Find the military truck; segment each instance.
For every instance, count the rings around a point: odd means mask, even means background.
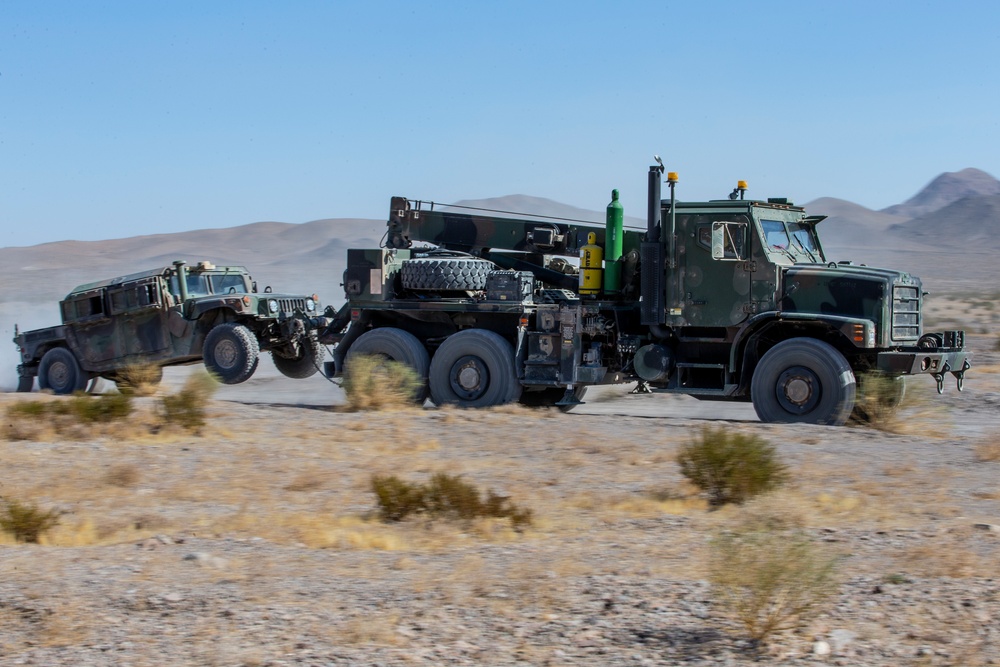
[[[336,346],[324,372],[331,378],[342,374],[357,354],[375,355],[410,365],[424,381],[424,392],[434,403],[478,407],[514,402],[567,407],[579,403],[587,386],[636,382],[636,389],[687,394],[706,400],[751,401],[761,421],[843,425],[856,409],[859,378],[880,374],[895,388],[882,400],[895,403],[902,397],[904,375],[930,374],[941,392],[948,373],[956,378],[959,391],[971,365],[963,331],[923,332],[923,288],[919,278],[904,272],[828,260],[817,230],[824,216],[810,215],[787,199],[749,200],[742,180],[726,199],[686,203],[675,198],[677,175],[668,174],[669,198],[661,198],[664,164],[658,159],[648,172],[647,228],[624,228],[615,190],[605,226],[580,221],[463,209],[399,197],[392,197],[384,248],[348,250],[344,308],[327,310],[321,341]]]
[[[235,384],[249,379],[257,368],[260,351],[270,351],[277,369],[288,377],[305,378],[316,373],[324,353],[310,322],[319,309],[318,297],[273,293],[269,286],[259,294],[256,283],[244,267],[216,266],[204,260],[189,268],[184,260],[172,265],[83,285],[72,290],[60,303],[62,325],[20,333],[15,326],[15,340],[20,356],[18,391],[30,391],[37,375],[39,387],[61,395],[83,390],[98,376],[126,387],[135,368],[152,368],[152,381],[159,382],[163,367],[204,361],[205,367],[224,383]]]

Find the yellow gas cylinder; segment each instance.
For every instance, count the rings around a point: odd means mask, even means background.
[[[579,293],[583,295],[590,295],[601,294],[603,274],[602,268],[603,260],[603,249],[596,244],[596,233],[590,232],[587,238],[587,244],[580,249]]]

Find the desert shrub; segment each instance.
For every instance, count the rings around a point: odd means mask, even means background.
[[[693,440],[679,450],[677,458],[682,474],[699,488],[708,494],[710,505],[719,506],[729,503],[741,504],[752,497],[776,488],[785,482],[788,476],[787,469],[778,459],[774,447],[759,436],[728,432],[722,427],[716,429],[704,428],[699,439]]]
[[[0,511],[0,529],[12,535],[16,541],[27,543],[38,543],[40,536],[58,524],[59,513],[54,510],[42,511],[36,505],[29,503],[24,503],[11,499],[2,499],[4,507]]]
[[[177,425],[191,432],[199,433],[206,423],[206,407],[209,400],[218,387],[218,382],[208,372],[195,372],[190,375],[181,389],[174,393],[162,397],[161,402],[163,419],[169,424]]]
[[[898,415],[905,393],[905,380],[901,377],[892,377],[876,371],[865,372],[857,376],[858,383],[856,404],[850,419],[852,423],[869,426],[876,429],[891,432],[896,431],[899,425]]]
[[[355,410],[376,410],[394,407],[411,407],[421,385],[421,380],[415,371],[408,365],[373,355],[359,355],[350,358],[345,370],[342,385],[351,408]]]
[[[69,403],[69,409],[78,420],[83,423],[106,423],[123,420],[131,414],[133,409],[131,396],[122,394],[105,394],[94,396],[80,393],[73,396]],[[50,403],[55,406],[60,403]]]
[[[163,368],[150,364],[129,364],[116,373],[115,382],[120,393],[142,397],[154,395],[163,376]]]
[[[485,500],[477,488],[456,475],[436,473],[427,484],[421,485],[404,481],[394,476],[373,476],[372,488],[377,498],[380,517],[385,521],[400,521],[413,514],[426,514],[433,517],[463,520],[469,520],[481,517],[508,518],[515,529],[519,530],[532,523],[532,510],[518,507],[510,502],[510,498],[488,491]]]
[[[835,591],[836,559],[814,544],[801,530],[787,527],[778,522],[760,521],[750,523],[736,530],[723,532],[710,543],[710,562],[709,579],[719,608],[739,623],[753,642],[762,643],[775,632],[796,627],[826,598]]]

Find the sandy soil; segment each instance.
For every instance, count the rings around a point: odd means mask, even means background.
[[[200,436],[172,429],[149,432],[160,398],[138,398],[138,415],[127,423],[57,436],[40,423],[38,440],[0,441],[4,467],[0,495],[61,512],[60,522],[38,546],[0,538],[0,664],[118,665],[447,664],[811,664],[819,659],[845,664],[996,664],[1000,659],[1000,531],[1000,504],[997,406],[1000,401],[1000,359],[992,336],[975,336],[976,366],[962,395],[950,385],[940,398],[927,377],[911,381],[905,409],[892,434],[871,429],[759,424],[750,406],[700,402],[686,397],[627,395],[622,387],[598,392],[572,414],[507,407],[482,411],[415,409],[356,414],[343,409],[340,390],[319,376],[299,382],[282,378],[266,363],[248,384],[220,389],[211,405],[211,422]],[[705,583],[711,539],[766,507],[786,513],[821,546],[839,557],[837,584],[829,599],[797,631],[781,633],[757,653]],[[679,473],[675,452],[708,425],[759,436],[774,444],[792,473],[791,483],[764,502],[713,511]],[[505,520],[381,523],[370,487],[372,474],[392,474],[419,483],[437,471],[460,475],[483,490],[490,489],[535,512],[532,527],[516,533]],[[191,368],[168,371],[161,391],[177,391]],[[62,399],[0,393],[3,408],[16,401]]]

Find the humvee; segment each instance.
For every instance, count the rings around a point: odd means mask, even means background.
[[[236,384],[249,379],[257,368],[260,351],[269,351],[278,370],[290,378],[306,378],[316,373],[324,353],[308,321],[319,310],[318,297],[272,293],[270,286],[258,294],[257,285],[245,268],[236,266],[216,266],[204,260],[189,268],[183,260],[172,265],[78,286],[60,302],[62,325],[22,332],[15,327],[14,340],[20,355],[18,391],[30,391],[37,375],[39,388],[63,395],[86,389],[90,381],[103,377],[125,388],[135,368],[151,368],[152,382],[158,382],[165,366],[204,362],[206,368],[225,384]]]

